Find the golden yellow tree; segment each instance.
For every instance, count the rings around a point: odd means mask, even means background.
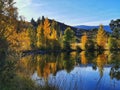
[[[81,38],[81,47],[84,51],[85,50],[85,46],[87,42],[88,38],[87,39],[87,34],[85,32],[84,34]]]
[[[103,68],[105,64],[106,66],[107,62],[107,55],[103,53],[103,54],[98,55],[96,59],[96,64],[97,62],[98,69],[100,73],[101,78],[103,75]]]
[[[18,15],[17,10],[17,9],[18,8],[14,7],[15,2],[14,4],[14,0],[0,0],[0,38],[8,38],[11,34],[12,36],[12,32],[16,29],[15,28],[14,26],[16,25],[17,18],[17,13]]]
[[[97,44],[99,47],[100,48],[104,49],[107,42],[107,36],[105,31],[104,30],[103,25],[100,25],[97,35],[96,40]]]
[[[23,50],[30,50],[30,39],[29,35],[28,30],[25,30],[21,32],[19,36],[20,37],[19,40],[21,48],[21,52]]]
[[[44,35],[47,40],[50,36],[51,31],[50,28],[50,24],[48,18],[46,18],[44,22],[44,28],[43,26],[44,31]]]
[[[44,25],[40,24],[37,29],[37,47],[40,48],[43,46],[44,46],[44,33],[43,26]]]
[[[57,40],[57,33],[55,29],[53,29],[51,35],[51,39],[53,40]]]
[[[44,27],[43,25],[44,32],[44,36],[45,46],[44,44],[45,48],[47,48],[49,47],[49,42],[48,44],[50,37],[51,32],[50,28],[50,24],[48,18],[46,18],[44,22]]]
[[[85,55],[85,53],[87,52],[83,51],[80,53],[81,59],[81,64],[85,64],[84,65],[88,64],[88,61]]]
[[[9,48],[12,50],[16,51],[20,52],[18,51],[30,50],[30,39],[29,35],[28,30],[23,30],[22,32],[16,33],[16,31],[13,32],[13,35],[10,35],[8,39],[7,37],[8,44],[9,42]]]
[[[36,58],[37,62],[37,66],[36,64],[37,68],[36,66],[38,76],[43,77],[43,72],[44,74],[43,68],[45,67],[41,67],[40,63],[41,65],[43,62],[42,61],[42,57],[39,55],[35,56],[38,58]]]

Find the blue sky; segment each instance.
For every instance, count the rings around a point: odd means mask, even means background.
[[[36,20],[39,17],[43,16],[47,17],[51,19],[55,19],[56,20],[72,26],[77,25],[97,25],[101,24],[108,25],[111,19],[116,19],[120,18],[120,0],[15,0],[16,4],[17,8],[18,6],[19,15],[21,15],[25,16],[26,20],[30,21],[32,17],[33,18]]]

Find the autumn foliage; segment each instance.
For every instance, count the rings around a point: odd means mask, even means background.
[[[109,37],[109,36],[105,31],[102,25],[100,25],[99,30],[98,28],[97,34],[93,35],[97,37],[91,38],[90,35],[86,34],[87,33],[81,32],[81,35],[83,36],[79,36],[76,38],[76,31],[69,27],[65,28],[63,29],[65,30],[61,30],[60,26],[57,22],[57,21],[42,17],[42,19],[38,18],[38,19],[36,22],[32,17],[31,23],[24,20],[24,17],[22,16],[19,17],[18,14],[17,9],[14,5],[14,4],[13,0],[6,0],[8,1],[1,0],[0,3],[1,4],[0,9],[0,48],[6,48],[6,49],[15,51],[20,52],[28,50],[35,50],[39,49],[50,50],[61,50],[61,49],[65,50],[69,50],[71,49],[71,45],[78,45],[73,43],[78,43],[78,41],[80,41],[79,44],[80,45],[82,50],[92,49],[101,50],[108,48],[115,49],[120,47],[119,40],[116,40],[115,36],[117,37],[118,35],[115,30],[118,32],[119,28],[115,29],[113,32],[114,36],[113,34],[112,37]],[[3,47],[3,42],[2,44],[3,39],[5,44]],[[75,39],[79,38],[78,40]],[[106,39],[111,38],[108,40]],[[114,42],[113,44],[111,43]],[[89,36],[90,38],[88,38]],[[114,40],[116,41],[113,41]]]
[[[107,36],[105,31],[104,30],[102,25],[100,25],[96,38],[96,41],[99,48],[103,48],[104,49],[106,45],[107,41]]]
[[[81,38],[81,47],[84,51],[86,49],[85,46],[87,42],[88,38],[87,40],[87,34],[85,32],[84,34]]]

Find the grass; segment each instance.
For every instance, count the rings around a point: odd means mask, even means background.
[[[29,78],[21,76],[15,76],[15,77],[8,80],[5,81],[7,82],[2,83],[1,81],[0,84],[0,90],[57,90],[57,88],[50,86],[47,84],[44,86],[42,86],[36,85],[34,81],[33,81]]]

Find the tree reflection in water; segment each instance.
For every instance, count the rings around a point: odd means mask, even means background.
[[[23,57],[19,60],[13,65],[12,63],[8,62],[7,65],[6,64],[6,57],[1,53],[0,67],[1,73],[0,71],[0,76],[3,77],[6,75],[5,82],[7,85],[6,80],[10,80],[16,82],[12,79],[13,80],[7,78],[14,78],[15,74],[19,75],[17,76],[23,76],[27,78],[30,77],[39,85],[41,86],[47,85],[51,87],[51,86],[59,89],[65,89],[63,88],[69,89],[73,89],[73,87],[77,89],[83,88],[83,90],[91,87],[92,85],[92,90],[100,88],[98,87],[103,87],[103,90],[108,89],[108,86],[111,87],[109,83],[109,81],[114,80],[112,79],[116,79],[119,81],[116,83],[120,84],[120,54],[119,56],[120,53],[116,53],[104,52],[101,54],[99,54],[95,52],[88,52],[82,51],[84,52],[78,53],[79,52],[63,53],[55,54],[55,53],[40,55],[31,55]],[[3,81],[5,80],[0,80],[0,85],[3,85]],[[101,83],[106,82],[106,86],[102,86],[103,84]],[[116,86],[116,89],[120,88],[119,86]],[[8,67],[11,67],[8,69],[7,67],[5,70],[6,65]],[[9,56],[9,60],[10,62],[10,58]],[[10,72],[10,73],[8,72],[9,70]],[[109,78],[110,76],[111,78],[111,79]],[[105,79],[106,77],[106,81]],[[70,86],[69,84],[70,82]]]
[[[114,52],[111,54],[111,58],[110,56],[112,65],[110,72],[110,75],[111,79],[115,79],[114,78],[118,80],[120,80],[120,52]]]

